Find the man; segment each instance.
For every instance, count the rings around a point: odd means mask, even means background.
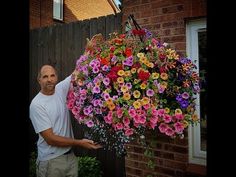
[[[58,79],[57,74],[55,68],[49,65],[43,65],[38,74],[38,78],[37,78],[41,88],[40,92],[35,96],[30,105],[30,118],[35,131],[39,136],[37,144],[38,152],[37,164],[37,168],[36,172],[38,177],[78,177],[78,169],[77,158],[71,150],[72,146],[78,146],[90,149],[97,149],[102,147],[98,144],[94,143],[92,140],[84,139],[79,140],[74,138],[68,110],[66,104],[66,99],[70,84],[71,76],[62,81],[57,84]]]

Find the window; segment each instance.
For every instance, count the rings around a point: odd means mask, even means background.
[[[206,127],[207,127],[206,123],[207,115],[207,91],[206,84],[207,70],[206,66],[207,62],[206,51],[206,30],[207,32],[206,25],[206,19],[200,20],[190,21],[187,25],[187,53],[188,57],[196,61],[195,63],[198,67],[198,71],[199,75],[204,78],[201,81],[201,92],[197,96],[197,105],[196,109],[198,114],[200,118],[200,123],[196,126],[189,126],[189,162],[195,164],[206,165],[206,149],[207,151],[206,142],[206,135],[207,131]]]
[[[63,0],[53,0],[53,19],[60,20],[62,21],[63,19]]]

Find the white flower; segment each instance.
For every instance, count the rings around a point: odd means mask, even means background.
[[[163,44],[164,47],[167,47],[169,44],[165,42]]]

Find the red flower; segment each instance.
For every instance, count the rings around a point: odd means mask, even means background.
[[[110,65],[110,62],[108,58],[101,58],[101,64],[109,66],[107,65]]]
[[[126,48],[124,53],[126,53],[124,54],[128,57],[132,55],[132,49],[130,48]]]
[[[141,70],[138,74],[138,78],[143,81],[145,81],[149,79],[150,75],[150,74],[151,73],[147,72]]]
[[[117,45],[121,45],[123,41],[122,39],[116,38],[115,41],[116,46]]]
[[[162,66],[161,68],[160,66],[160,73],[164,73],[168,70],[166,68]]]
[[[111,46],[110,49],[111,52],[114,52],[115,48],[114,46]]]
[[[118,71],[123,69],[122,66],[115,66],[113,67],[112,67],[110,71],[107,75],[108,79],[109,77],[111,81],[115,81],[115,83],[118,77],[117,73]]]
[[[125,38],[127,36],[124,34],[120,34],[119,37],[121,38]]]
[[[166,55],[164,54],[159,54],[159,57],[162,62],[166,57]]]
[[[137,62],[133,64],[132,68],[136,68],[137,69],[141,67],[141,64]]]

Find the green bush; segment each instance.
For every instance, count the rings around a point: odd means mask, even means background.
[[[102,177],[101,165],[100,161],[97,160],[96,157],[82,156],[84,157],[78,157],[78,176],[85,177]]]
[[[37,156],[36,152],[32,151],[34,152],[31,152],[30,156],[29,167],[29,177],[36,177],[36,160]]]

